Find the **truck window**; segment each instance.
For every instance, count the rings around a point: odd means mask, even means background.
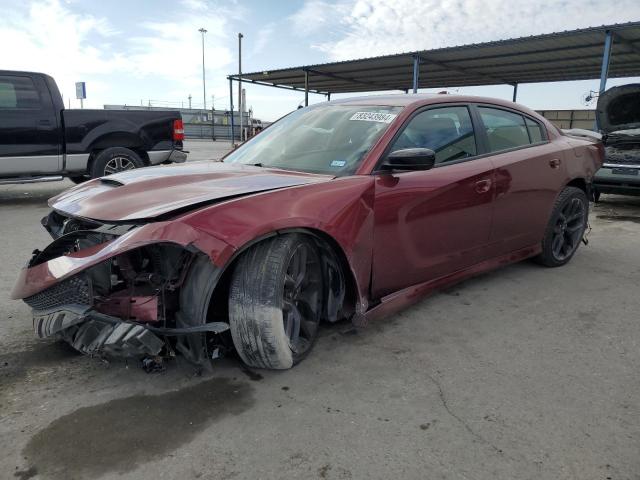
[[[0,76],[0,109],[40,109],[40,103],[39,96],[34,83],[31,78],[23,76]]]

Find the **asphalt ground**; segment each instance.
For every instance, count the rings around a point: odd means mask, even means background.
[[[605,196],[592,211],[590,240],[566,267],[549,270],[527,261],[486,274],[431,297],[402,312],[357,331],[346,322],[324,328],[312,354],[292,371],[249,371],[233,358],[217,359],[212,372],[201,375],[179,360],[170,362],[164,374],[146,374],[136,363],[110,363],[79,355],[63,344],[34,338],[29,308],[8,298],[17,273],[33,249],[43,247],[50,240],[38,220],[47,213],[46,199],[72,185],[67,182],[0,187],[0,478],[105,479],[265,479],[304,478],[333,479],[640,479],[640,198]],[[229,144],[187,141],[192,160],[220,157]]]

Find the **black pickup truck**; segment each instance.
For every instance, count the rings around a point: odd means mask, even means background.
[[[94,178],[129,169],[172,162],[185,162],[187,154],[183,150],[184,131],[180,111],[129,111],[65,109],[61,95],[53,78],[41,73],[10,71],[0,70],[0,183],[22,183],[35,181],[56,180],[66,176],[78,183],[89,178]]]

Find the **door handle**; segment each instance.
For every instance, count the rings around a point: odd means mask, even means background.
[[[561,163],[561,160],[556,158],[557,159],[553,159],[549,160],[549,166],[554,169],[560,168],[559,167]]]
[[[480,180],[475,183],[475,191],[479,194],[485,193],[489,191],[493,182],[489,179],[482,179],[484,180]]]
[[[37,125],[43,127],[47,127],[51,126],[51,121],[47,119],[41,119],[37,121]]]

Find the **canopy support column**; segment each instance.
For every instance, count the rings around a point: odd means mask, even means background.
[[[231,121],[230,126],[231,136],[230,134],[231,146],[233,147],[235,146],[234,131],[234,113],[233,108],[234,110],[233,99],[233,82],[232,78],[229,78],[230,100],[230,111]]]
[[[515,102],[516,102],[517,96],[518,87],[518,83],[514,83],[516,84],[513,84],[513,92],[512,101]]]
[[[607,29],[605,38],[604,49],[601,67],[600,83],[599,90],[600,95],[605,91],[608,74],[611,53],[612,41],[612,32]]]
[[[309,88],[309,73],[306,69],[304,72],[304,83],[305,91],[304,102],[305,106],[308,106]]]
[[[413,94],[417,93],[419,85],[419,75],[420,59],[419,55],[415,54],[417,55],[413,55]]]
[[[327,93],[327,101],[330,101],[331,99],[331,93],[329,93],[331,92]]]

